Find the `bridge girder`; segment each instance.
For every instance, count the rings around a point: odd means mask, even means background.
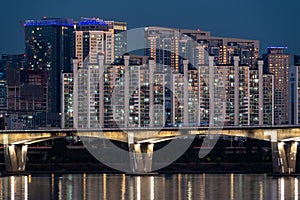
[[[208,129],[187,128],[179,129],[174,129],[166,128],[161,130],[159,129],[129,129],[124,131],[120,130],[85,130],[81,131],[69,130],[53,130],[49,131],[41,130],[35,130],[31,131],[27,130],[15,131],[0,131],[0,144],[31,144],[36,142],[43,141],[70,136],[78,137],[78,136],[112,140],[128,143],[128,133],[135,135],[134,136],[134,141],[137,143],[141,141],[154,140],[152,139],[159,140],[175,137],[194,135],[219,135],[241,137],[247,137],[255,139],[264,140],[271,140],[270,135],[267,135],[266,132],[271,131],[276,132],[276,141],[300,141],[300,128],[257,128],[244,128],[238,129],[237,127],[233,129],[224,128]]]

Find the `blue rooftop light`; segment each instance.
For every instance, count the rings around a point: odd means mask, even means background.
[[[107,25],[102,19],[96,18],[82,18],[81,21],[78,22],[78,25],[81,26],[97,25],[103,26],[107,26]]]
[[[288,47],[282,47],[271,46],[266,48],[270,49],[288,49]]]
[[[72,19],[45,19],[41,20],[26,20],[24,26],[64,26],[73,27],[74,25],[74,23]]]

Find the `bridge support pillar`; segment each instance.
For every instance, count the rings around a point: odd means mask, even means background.
[[[273,171],[276,173],[286,174],[295,173],[296,171],[296,163],[297,147],[298,143],[296,142],[271,142],[272,152],[273,167]]]
[[[26,145],[5,145],[4,149],[4,153],[6,166],[6,171],[9,172],[15,172],[13,173],[19,172],[23,172],[25,171],[26,163],[27,152],[28,146]]]
[[[154,144],[129,144],[130,158],[130,163],[131,169],[133,173],[147,173],[152,171],[152,164],[153,150]]]

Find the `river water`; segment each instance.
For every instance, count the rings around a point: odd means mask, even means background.
[[[58,175],[54,174],[44,175],[12,176],[0,177],[0,199],[34,199],[38,200],[55,199],[65,199],[69,200],[78,199],[88,199],[95,200],[99,199],[108,200],[114,199],[118,200],[133,199],[141,200],[152,199],[165,199],[169,200],[182,199],[186,200],[193,199],[220,199],[224,200],[241,199],[257,200],[266,199],[299,199],[299,179],[295,177],[274,177],[261,174],[256,174],[252,175],[246,174],[180,174],[164,175],[142,176],[133,176],[122,174],[87,174],[68,174]]]

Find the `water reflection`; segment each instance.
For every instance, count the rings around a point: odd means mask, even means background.
[[[298,178],[288,177],[275,178],[264,175],[226,174],[181,174],[167,175],[145,176],[128,176],[124,174],[119,175],[105,174],[87,174],[75,174],[58,175],[54,174],[42,176],[13,176],[0,178],[0,199],[65,199],[69,200],[76,199],[101,199],[105,200],[116,199],[120,199],[124,200],[129,199],[148,199],[152,200],[157,199],[253,199],[292,199],[299,200],[299,187]]]

